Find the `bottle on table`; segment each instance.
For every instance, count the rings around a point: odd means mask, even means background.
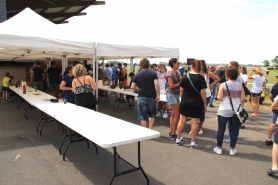
[[[26,94],[26,85],[23,85],[23,94]]]

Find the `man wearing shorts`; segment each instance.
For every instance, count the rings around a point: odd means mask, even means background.
[[[49,80],[49,88],[51,95],[56,97],[60,99],[61,97],[61,92],[59,87],[60,87],[62,73],[61,75],[61,68],[60,70],[57,66],[56,68],[56,63],[55,61],[51,61],[51,67],[48,68],[47,72]]]
[[[269,127],[268,132],[268,137],[266,138],[265,145],[270,146],[268,145],[273,145],[273,143],[272,138],[271,140],[274,131],[274,127],[275,129],[278,113],[278,111],[276,110],[272,110],[272,121]],[[270,93],[269,98],[273,101],[277,98],[278,92],[278,76],[276,76],[276,84],[274,84],[272,88]]]
[[[152,129],[155,121],[156,113],[156,102],[159,102],[160,98],[160,89],[156,72],[149,69],[150,64],[147,58],[144,58],[140,60],[140,66],[142,70],[137,73],[134,77],[131,87],[134,91],[138,91],[138,98],[137,102],[138,114],[138,120],[140,121],[141,125],[142,126],[147,127],[147,117],[149,117],[149,128]]]
[[[268,175],[278,174],[278,124],[277,120],[274,128],[274,131],[273,143],[272,154],[272,166],[267,172]],[[271,106],[271,109],[274,110],[278,110],[277,105],[278,107],[278,97],[277,95],[274,99],[274,101]]]
[[[41,62],[37,61],[36,64],[36,66],[30,71],[31,75],[31,81],[35,82],[34,83],[33,87],[36,88],[41,91],[44,91],[43,80],[45,79],[45,75],[44,70],[41,66]]]

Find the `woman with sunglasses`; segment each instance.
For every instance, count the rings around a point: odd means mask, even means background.
[[[178,61],[177,58],[171,58],[169,61],[169,65],[172,69],[168,71],[167,70],[166,77],[167,82],[166,85],[166,92],[165,92],[168,105],[171,106],[172,112],[170,120],[170,130],[168,134],[169,138],[173,140],[176,140],[177,136],[176,132],[179,119],[179,115],[180,91],[180,82],[182,77],[179,71],[179,66],[180,66]]]

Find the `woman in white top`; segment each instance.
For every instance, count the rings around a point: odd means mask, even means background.
[[[242,79],[242,81],[246,86],[248,82],[248,78],[247,71],[246,67],[241,67],[241,71],[240,75]]]
[[[166,75],[167,69],[164,64],[160,64],[158,70],[156,71],[157,75],[160,88],[160,94],[166,95],[165,94],[166,79]],[[168,106],[167,102],[161,102],[160,100],[159,105],[159,109],[163,111],[161,112],[159,111],[157,115],[156,116],[156,117],[160,117],[163,116],[163,118],[168,118],[168,114],[167,112]]]
[[[234,110],[237,110],[240,105],[244,100],[245,96],[243,88],[241,83],[237,81],[238,75],[238,69],[232,66],[228,66],[225,73],[226,73],[226,77],[228,80],[220,85],[220,87],[218,95],[218,100],[221,101],[220,104],[217,115],[218,115],[218,122],[217,143],[217,147],[214,148],[213,151],[218,154],[222,154],[222,149],[223,139],[226,128],[226,123],[228,122],[231,124],[228,124],[230,137],[230,155],[234,155],[238,152],[235,148],[239,132],[240,126],[238,125],[234,125],[233,122],[233,112],[229,97],[228,90],[229,88],[229,91]]]
[[[204,60],[201,60],[201,69],[200,74],[204,77],[207,84],[206,93],[207,100],[207,104],[209,103],[211,95],[211,91],[210,89],[217,84],[220,80],[220,78],[213,73],[209,71],[208,70],[206,64]],[[203,114],[200,118],[199,128],[198,133],[199,135],[203,135],[202,127],[205,119],[205,112],[203,112]],[[213,79],[214,81],[213,83],[209,84],[209,78]]]
[[[252,70],[248,76],[249,79],[253,79],[254,80],[253,83],[251,95],[251,100],[254,113],[252,114],[251,115],[251,116],[256,117],[258,116],[258,113],[260,105],[259,100],[260,100],[260,96],[262,92],[263,87],[265,87],[265,78],[263,76],[263,70],[259,67],[257,67],[253,69]],[[252,76],[253,71],[256,74]]]

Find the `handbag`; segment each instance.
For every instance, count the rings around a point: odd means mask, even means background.
[[[191,84],[191,85],[195,91],[199,93],[200,95],[200,93],[195,87],[192,82],[190,78],[189,73],[187,73],[187,76]]]
[[[248,118],[248,114],[244,108],[241,109],[241,111],[239,111],[241,106],[243,105],[241,104],[240,104],[236,113],[234,110],[234,109],[231,98],[229,89],[227,84],[225,81],[225,83],[229,97],[230,103],[232,107],[233,113],[233,121],[234,125],[238,126],[244,123]]]
[[[249,89],[248,89],[244,83],[242,83],[242,86],[244,90],[245,94],[245,96],[250,95],[251,95],[251,93]]]

